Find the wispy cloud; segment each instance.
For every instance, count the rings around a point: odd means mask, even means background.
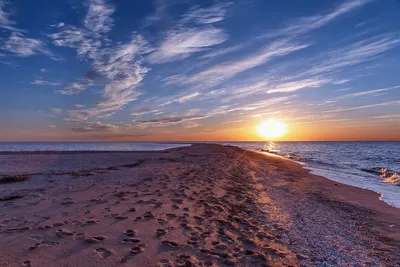
[[[90,59],[92,64],[92,71],[96,77],[86,75],[79,80],[70,84],[58,93],[69,95],[77,94],[94,85],[98,77],[102,79],[102,84],[106,83],[101,93],[103,100],[97,103],[95,107],[72,109],[68,112],[69,116],[65,121],[84,121],[91,117],[102,118],[111,116],[127,104],[135,100],[141,93],[135,89],[143,79],[149,69],[142,65],[142,55],[151,51],[147,43],[142,36],[134,33],[130,41],[126,43],[119,43],[113,47],[108,44],[108,40],[106,34],[111,30],[113,23],[111,16],[115,9],[110,5],[101,0],[92,0],[88,2],[88,10],[84,20],[84,25],[80,28],[73,26],[65,25],[64,23],[57,25],[61,32],[50,34],[50,36],[56,45],[75,49],[79,57],[86,59]]]
[[[355,97],[371,95],[375,95],[380,93],[389,91],[398,89],[400,88],[400,84],[399,86],[395,86],[391,87],[377,89],[369,90],[355,93],[347,94],[334,98],[336,99],[342,99]]]
[[[110,124],[104,124],[100,122],[97,122],[93,123],[87,123],[85,126],[81,127],[74,127],[70,129],[74,132],[88,133],[86,132],[99,132],[110,131],[114,131],[119,129],[119,126]]]
[[[30,38],[24,36],[24,34],[17,32],[13,32],[9,38],[5,40],[2,46],[0,46],[0,49],[4,51],[20,57],[26,57],[35,55],[40,54],[45,55],[55,60],[59,60],[46,48],[45,43],[38,39]]]
[[[111,16],[115,10],[114,7],[108,4],[103,0],[89,0],[87,3],[88,10],[84,20],[84,27],[80,28],[62,23],[55,26],[61,31],[54,33],[48,35],[56,46],[73,48],[76,49],[78,56],[82,58],[86,56],[92,59],[94,59],[102,55],[101,48],[107,40],[105,38],[106,34],[110,31],[113,25],[113,20]]]
[[[321,111],[322,113],[326,113],[343,112],[357,110],[370,108],[384,106],[391,106],[400,105],[400,100],[396,100],[394,101],[389,101],[381,103],[372,104],[359,106],[347,107],[339,107],[335,109],[325,111]]]
[[[101,40],[93,38],[91,32],[72,26],[65,26],[64,24],[58,28],[60,28],[60,32],[49,34],[49,37],[53,40],[53,44],[60,47],[67,47],[71,48],[76,49],[78,57],[83,58],[87,56],[92,59],[97,57],[100,48],[102,44]]]
[[[350,80],[348,79],[342,79],[340,80],[332,81],[332,84],[339,85],[340,85],[350,82]]]
[[[186,58],[195,52],[203,51],[209,47],[222,43],[229,37],[220,29],[212,27],[201,29],[182,29],[170,31],[160,47],[148,56],[149,63],[164,63],[182,59]]]
[[[286,96],[282,97],[277,97],[269,98],[262,100],[250,103],[242,104],[235,104],[219,106],[219,107],[213,109],[206,114],[209,116],[214,116],[227,114],[236,112],[249,111],[257,110],[263,108],[265,108],[285,102],[291,98],[293,96]]]
[[[94,33],[99,34],[106,33],[110,31],[113,25],[113,20],[111,17],[115,10],[113,6],[106,4],[104,0],[90,0],[88,4],[88,11],[84,21],[85,28]]]
[[[214,86],[240,73],[264,64],[275,58],[287,55],[294,52],[305,48],[309,46],[309,44],[299,44],[293,43],[287,39],[275,41],[256,52],[241,59],[226,62],[221,64],[215,65],[207,69],[188,77],[184,76],[178,77],[168,82],[171,84],[177,83],[182,85],[191,84],[200,84],[199,87],[209,86],[210,87]]]
[[[257,113],[253,114],[247,116],[249,117],[256,118],[269,116],[272,115],[280,114],[282,112],[280,111],[268,111],[266,112]]]
[[[241,123],[245,121],[246,120],[235,120],[231,121],[225,121],[220,124],[232,124]]]
[[[349,1],[345,1],[330,12],[323,14],[319,14],[307,17],[301,18],[293,22],[289,25],[279,30],[265,34],[263,37],[293,36],[306,33],[320,28],[326,25],[337,18],[354,10],[360,7],[373,0],[351,0]]]
[[[163,103],[158,106],[163,106],[171,104],[176,102],[177,103],[183,103],[188,101],[200,95],[200,93],[196,92],[185,95],[176,97]]]
[[[322,101],[315,103],[309,103],[308,106],[325,107],[334,105],[337,101],[335,100],[324,100],[326,101]]]
[[[55,125],[48,125],[48,128],[57,128],[57,126]]]
[[[0,0],[0,29],[4,29],[12,31],[21,31],[21,30],[13,26],[16,24],[15,21],[11,20],[10,17],[10,13],[6,12],[5,10],[7,2],[2,0]]]
[[[37,85],[50,86],[57,86],[62,84],[59,82],[53,82],[42,80],[35,79],[33,82],[30,83]]]
[[[239,50],[243,48],[245,46],[242,44],[238,45],[236,45],[231,47],[223,48],[216,50],[213,51],[206,54],[200,57],[203,58],[212,58],[228,54]]]
[[[321,61],[316,64],[308,70],[302,73],[302,75],[314,75],[331,73],[339,71],[346,67],[352,66],[372,60],[378,56],[400,45],[400,37],[392,34],[386,34],[384,35],[380,35],[368,38],[329,52],[324,55],[326,57]]]
[[[141,108],[136,110],[131,113],[131,116],[138,116],[157,113],[160,111],[157,109],[145,108]]]
[[[64,121],[69,122],[77,122],[86,121],[90,118],[89,117],[95,116],[97,113],[95,109],[70,109],[66,112],[68,112],[68,117],[64,119]]]
[[[172,116],[164,117],[147,120],[138,121],[137,127],[144,127],[149,126],[158,127],[185,122],[207,118],[207,115],[203,115],[199,114],[201,115],[180,116],[182,117]]]
[[[379,119],[400,119],[400,114],[387,114],[385,115],[375,116],[372,118]]]
[[[73,95],[78,94],[82,92],[89,87],[93,85],[93,83],[91,80],[83,78],[83,79],[80,80],[76,82],[71,83],[67,86],[61,90],[57,90],[58,93],[66,95]]]
[[[242,98],[259,94],[284,93],[289,93],[309,88],[315,88],[320,87],[325,84],[331,80],[319,78],[298,80],[291,81],[287,81],[287,79],[279,79],[275,80],[271,78],[250,84],[246,86],[237,88],[233,88],[227,91],[229,95],[223,98],[225,102],[240,98]]]
[[[233,3],[227,2],[229,3],[220,1],[222,2],[220,3],[215,5],[207,8],[200,8],[197,6],[191,8],[187,14],[185,14],[183,19],[182,20],[183,23],[187,23],[192,22],[200,24],[208,24],[215,23],[221,21],[225,18],[227,12],[227,8]]]
[[[271,93],[282,92],[286,93],[288,92],[292,92],[307,88],[315,88],[320,87],[324,84],[328,83],[330,81],[326,79],[306,79],[304,80],[296,81],[284,83],[278,85],[273,88],[267,90],[267,93]]]
[[[171,115],[152,119],[144,120],[139,120],[136,125],[139,127],[166,127],[182,123],[186,123],[190,121],[195,121],[209,118],[211,117],[224,115],[232,113],[236,113],[246,111],[253,111],[280,104],[287,101],[292,96],[287,96],[283,97],[277,97],[269,98],[251,103],[245,104],[239,104],[219,106],[214,108],[212,108],[208,111],[202,113],[199,109],[194,109],[186,111],[184,116]]]
[[[205,8],[193,7],[185,14],[183,16],[170,30],[166,31],[165,36],[159,46],[147,58],[150,63],[157,64],[180,60],[188,57],[194,53],[206,50],[216,45],[223,43],[228,39],[228,35],[221,29],[211,25],[212,24],[223,20],[226,13],[226,9],[230,4],[220,4]]]
[[[48,48],[47,48],[45,43],[41,40],[33,38],[28,38],[23,30],[16,27],[15,28],[16,22],[10,19],[10,13],[5,11],[6,1],[0,0],[0,29],[4,29],[11,32],[10,36],[7,38],[0,39],[0,51],[3,51],[8,54],[19,57],[27,57],[35,55],[44,55],[49,57],[54,60],[58,60]]]
[[[96,80],[99,79],[103,78],[103,74],[102,74],[98,72],[93,69],[89,71],[85,73],[85,74],[82,78],[77,81],[71,83],[67,86],[61,90],[55,92],[57,92],[66,95],[72,95],[79,94],[85,90],[85,89],[89,88],[94,85]]]
[[[193,128],[200,127],[201,125],[201,124],[197,122],[190,121],[186,123],[184,123],[184,128]]]
[[[148,68],[142,66],[142,54],[147,53],[148,50],[147,43],[141,35],[133,35],[132,39],[129,43],[120,45],[114,48],[107,56],[105,60],[104,59],[96,60],[93,65],[94,69],[100,73],[101,73],[108,79],[109,83],[104,87],[102,95],[105,100],[98,104],[98,108],[104,111],[111,111],[120,109],[125,105],[137,99],[137,97],[142,94],[135,89],[143,79],[145,75],[149,70]]]

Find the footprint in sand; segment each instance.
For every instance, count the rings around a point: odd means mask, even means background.
[[[144,250],[143,245],[140,245],[136,246],[131,249],[131,253],[137,255],[135,254],[139,254],[143,252]]]
[[[40,243],[36,243],[35,245],[28,248],[29,251],[33,251],[37,249],[39,247]]]
[[[135,235],[135,231],[131,229],[129,229],[125,231],[125,233],[127,236],[131,236]]]
[[[21,266],[26,267],[31,267],[31,261],[27,260],[29,261],[24,261]]]
[[[124,220],[129,218],[126,216],[115,216],[117,217],[113,217],[117,220]]]
[[[157,229],[156,232],[156,237],[159,238],[165,235],[166,235],[167,231],[163,229]]]
[[[111,254],[111,252],[103,248],[98,248],[97,250],[96,248],[96,252],[103,258],[106,258],[110,256]]]
[[[161,242],[163,245],[166,245],[173,248],[177,248],[179,246],[178,243],[177,243],[173,241],[165,240]]]
[[[56,231],[56,236],[62,237],[63,236],[72,236],[74,233],[68,230],[64,229],[59,229],[57,230]]]
[[[99,243],[100,241],[96,239],[92,238],[88,238],[84,240],[85,243],[92,244]]]
[[[157,219],[157,223],[163,225],[167,224],[167,220],[166,222],[165,220],[160,218],[161,219]]]
[[[128,238],[124,239],[120,242],[125,243],[139,243],[140,241],[140,239],[134,238]]]
[[[92,238],[99,241],[103,241],[107,238],[104,236],[93,236]]]
[[[154,215],[150,212],[145,212],[143,215],[144,218],[149,220],[154,219]]]

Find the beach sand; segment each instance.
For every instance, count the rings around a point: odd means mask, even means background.
[[[298,164],[281,158],[227,146],[197,144],[190,147],[172,149],[159,152],[99,153],[69,152],[37,153],[3,153],[0,157],[0,176],[28,174],[27,181],[0,184],[0,266],[254,266],[398,266],[400,259],[400,210],[392,207],[379,200],[379,194],[331,181],[323,177],[312,175]]]

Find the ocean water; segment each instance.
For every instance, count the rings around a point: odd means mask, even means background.
[[[381,194],[381,199],[391,205],[400,208],[400,142],[250,142],[236,143],[220,143],[222,144],[238,146],[243,148],[273,153],[300,163],[306,168],[311,170],[315,174],[320,175],[338,182],[370,190]]]
[[[23,152],[30,151],[28,152],[47,151],[156,151],[179,147],[190,146],[190,144],[186,143],[178,143],[150,142],[0,142],[0,152]]]
[[[400,208],[400,142],[232,142],[221,142],[217,144],[238,146],[247,149],[262,151],[266,153],[273,153],[300,163],[314,173],[338,182],[370,190],[381,194],[381,199],[391,205]],[[67,142],[63,143],[53,142],[42,143],[38,142],[26,143],[16,143],[0,142],[0,152],[41,151],[150,151],[163,150],[171,148],[189,146],[189,143],[169,143],[129,142]]]

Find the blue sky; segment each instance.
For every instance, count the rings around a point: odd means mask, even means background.
[[[400,135],[400,42],[400,1],[389,0],[317,1],[273,1],[251,0],[225,1],[170,1],[166,0],[146,1],[111,0],[63,1],[0,1],[0,135],[0,140],[228,140],[257,140],[255,126],[264,119],[275,118],[283,120],[289,127],[288,140],[351,140],[398,139]]]

